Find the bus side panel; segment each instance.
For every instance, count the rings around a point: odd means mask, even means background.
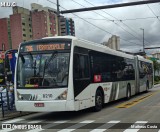
[[[140,85],[140,91],[138,92],[142,92],[147,90],[147,87],[152,88],[153,84],[153,65],[150,61],[149,63],[146,59],[138,59],[138,64],[139,72],[138,70],[139,76],[139,85],[140,83],[139,87]]]
[[[139,57],[135,56],[135,67],[136,65],[135,72],[135,84],[136,82],[135,87],[135,92],[136,94],[139,93],[140,89],[140,85],[139,76],[139,69],[138,58]]]
[[[69,112],[70,111],[72,110],[72,111],[77,109],[77,105],[75,105],[74,94],[73,78],[73,55],[74,43],[76,43],[76,41],[74,40],[72,40],[72,44],[70,45],[72,45],[70,54],[70,58],[69,71],[69,75],[68,90],[67,97],[66,108]]]

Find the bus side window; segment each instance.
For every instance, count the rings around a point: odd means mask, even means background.
[[[87,55],[75,54],[74,55],[74,78],[77,79],[85,78],[89,78],[89,71],[88,56]]]

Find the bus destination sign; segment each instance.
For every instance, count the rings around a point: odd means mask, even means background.
[[[21,51],[40,51],[55,50],[66,50],[71,48],[71,44],[69,43],[56,43],[54,44],[36,44],[23,46],[21,47]]]

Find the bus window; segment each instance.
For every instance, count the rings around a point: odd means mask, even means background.
[[[76,79],[85,78],[89,78],[89,69],[88,56],[87,55],[75,54],[74,57],[74,78]]]

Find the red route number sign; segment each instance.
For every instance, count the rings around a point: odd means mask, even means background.
[[[101,75],[94,75],[94,82],[101,82],[102,80]]]

